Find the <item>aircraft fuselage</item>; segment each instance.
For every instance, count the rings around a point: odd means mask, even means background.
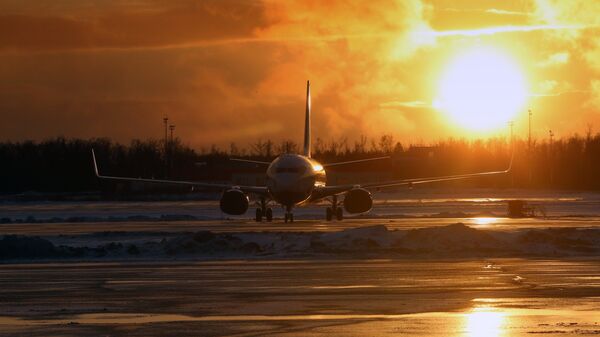
[[[312,194],[315,188],[326,185],[326,174],[322,165],[313,159],[302,155],[294,154],[283,154],[270,163],[267,170],[267,186],[270,197],[290,210],[293,206],[302,204],[310,200]]]

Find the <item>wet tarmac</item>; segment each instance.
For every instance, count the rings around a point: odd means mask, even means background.
[[[306,220],[297,220],[292,223],[285,223],[280,219],[276,219],[272,222],[264,222],[258,223],[253,220],[224,220],[162,221],[109,221],[78,223],[1,224],[2,234],[50,235],[69,235],[117,231],[122,232],[192,232],[206,230],[217,232],[260,232],[264,231],[283,232],[302,232],[306,231],[329,232],[353,228],[384,224],[389,230],[400,229],[408,229],[444,226],[454,223],[463,223],[478,229],[509,230],[531,228],[596,228],[600,222],[600,217],[525,218],[514,218],[483,216],[481,217],[406,218],[350,218],[342,221]]]
[[[3,336],[95,336],[99,335],[156,336],[492,336],[563,336],[567,335],[592,336],[600,334],[600,262],[594,259],[559,260],[499,259],[495,260],[287,260],[142,263],[85,263],[0,265],[0,330]]]
[[[600,217],[600,193],[580,192],[520,190],[452,189],[416,189],[393,192],[374,192],[374,208],[367,214],[360,216],[360,220],[376,218],[391,219],[410,217],[447,217],[462,213],[466,214],[489,215],[500,217],[507,216],[507,200],[519,199],[524,201],[534,208],[539,216],[560,217]],[[246,215],[231,217],[219,211],[218,194],[215,200],[160,201],[94,201],[76,202],[60,201],[0,202],[0,220],[4,219],[21,220],[27,222],[31,220],[56,222],[57,219],[73,219],[67,222],[89,222],[94,219],[111,220],[126,218],[132,218],[137,221],[144,218],[151,220],[168,219],[172,217],[188,217],[200,220],[223,220],[232,219],[240,221],[251,220],[254,214],[253,209],[257,206],[253,201]],[[323,220],[328,202],[296,208],[294,212],[297,220]],[[283,219],[283,209],[272,204],[275,218]]]
[[[227,259],[222,256],[207,260],[164,258],[159,260],[79,261],[75,258],[67,261],[3,261],[0,265],[0,335],[5,336],[466,336],[490,337],[505,336],[600,336],[600,261],[597,256],[585,257],[486,258],[483,252],[472,257],[438,258],[424,257],[391,259],[329,255],[296,256],[289,258]],[[436,227],[462,222],[474,228],[509,232],[529,228],[591,228],[600,226],[600,197],[595,194],[524,193],[518,196],[544,207],[547,217],[516,219],[503,217],[506,205],[502,198],[489,198],[485,191],[478,194],[450,198],[445,194],[402,197],[394,195],[378,200],[370,215],[331,222],[322,221],[323,205],[297,209],[297,221],[288,225],[278,219],[271,223],[256,223],[247,216],[228,220],[216,210],[214,201],[190,202],[23,203],[19,204],[0,204],[0,217],[47,219],[53,217],[81,216],[91,218],[83,222],[9,223],[0,225],[3,233],[49,236],[57,244],[98,243],[98,235],[81,236],[77,234],[135,232],[133,237],[206,230],[231,233],[254,232],[337,232],[346,229],[384,224],[389,230]],[[195,220],[174,221],[155,219],[165,215],[195,215]],[[152,218],[133,221],[114,220],[140,214]]]

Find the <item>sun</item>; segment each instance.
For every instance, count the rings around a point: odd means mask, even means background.
[[[501,51],[490,48],[477,48],[458,55],[451,61],[440,78],[437,97],[434,101],[434,107],[447,115],[452,123],[461,128],[475,132],[489,132],[505,127],[509,121],[513,120],[518,112],[524,108],[527,96],[526,82],[522,72],[513,60]]]

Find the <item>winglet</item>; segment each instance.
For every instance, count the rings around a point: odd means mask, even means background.
[[[95,153],[93,147],[91,151],[92,153],[93,162],[94,166],[95,174],[97,177],[100,177],[98,168]]]
[[[304,142],[304,155],[310,158],[311,156],[311,137],[310,124],[311,106],[310,85],[310,81],[307,81],[306,105],[305,123]]]
[[[508,168],[505,171],[505,173],[507,173],[511,172],[513,164],[515,153],[514,155],[514,150],[513,150]]]

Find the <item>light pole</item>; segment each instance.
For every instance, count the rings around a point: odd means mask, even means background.
[[[528,118],[529,116],[528,125],[528,148],[530,152],[531,150],[531,126],[532,112],[530,108],[528,111]]]
[[[532,174],[533,176],[532,169],[532,162],[531,141],[531,125],[532,113],[531,109],[528,109],[528,118],[529,116],[528,123],[528,157],[529,179],[529,183],[530,187],[532,183]]]
[[[510,143],[509,148],[511,156],[515,155],[514,154],[514,142],[513,133],[514,121],[512,120],[508,122],[510,129]],[[511,187],[514,187],[514,175],[512,174],[509,176],[511,177],[510,180]]]
[[[172,171],[173,161],[172,159],[173,155],[173,135],[175,127],[176,126],[172,124],[169,126],[170,132],[169,153],[169,167],[170,171]]]
[[[164,125],[164,155],[165,173],[165,177],[168,177],[168,170],[169,166],[168,161],[168,121],[169,119],[166,115],[163,119]]]
[[[168,135],[168,122],[169,118],[165,116],[163,119],[164,125],[164,133],[165,149],[165,153],[167,149]]]
[[[553,140],[554,134],[552,130],[549,130],[550,145],[549,148],[549,158],[550,164],[549,162],[550,170],[550,187],[553,187],[553,159],[554,155],[553,150]]]

